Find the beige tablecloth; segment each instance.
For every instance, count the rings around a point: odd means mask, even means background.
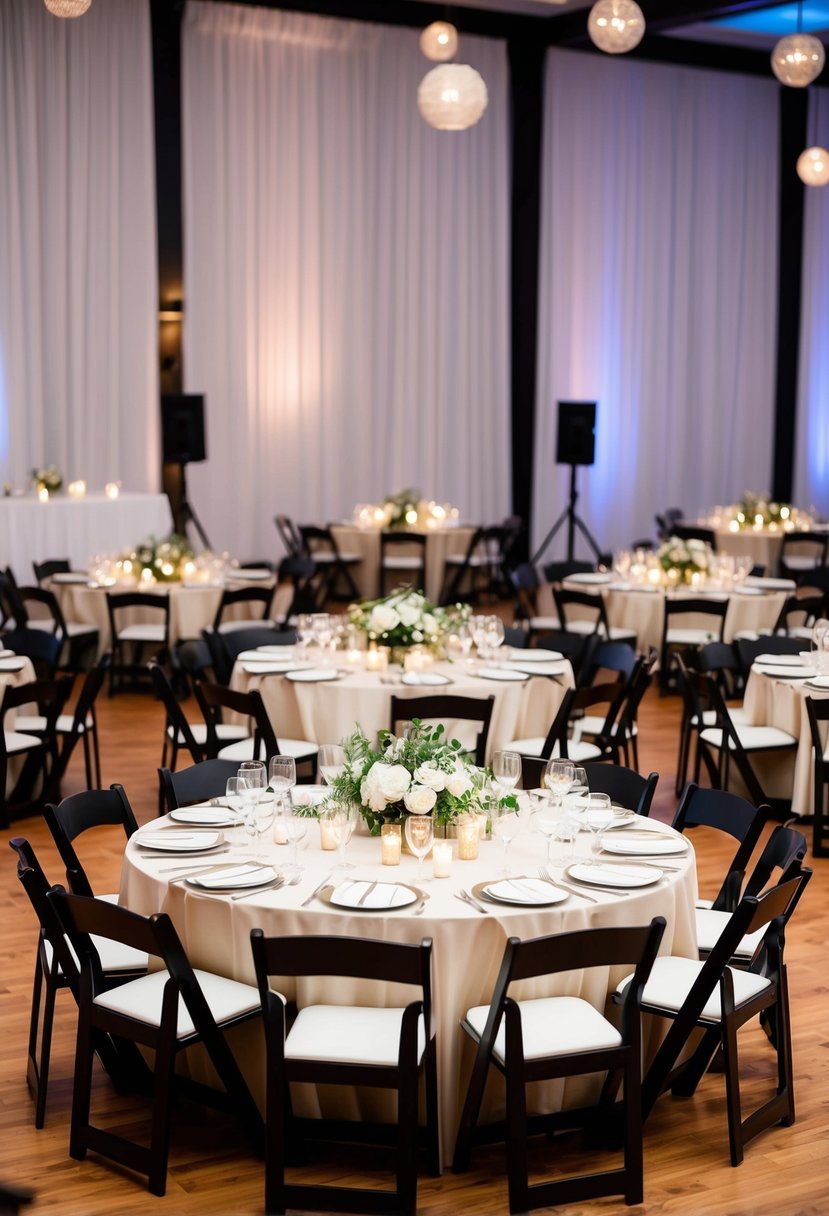
[[[380,530],[368,528],[362,529],[352,525],[335,525],[331,528],[340,551],[358,554],[361,559],[360,565],[352,569],[352,574],[362,596],[367,599],[375,599],[380,593]],[[426,531],[426,597],[434,602],[438,600],[442,584],[446,558],[451,554],[464,554],[475,529],[471,527],[455,527]],[[390,574],[387,581],[387,591],[393,590],[393,582]],[[401,576],[398,581],[401,585],[406,583],[406,578]]]
[[[813,749],[807,711],[804,703],[807,696],[817,699],[829,695],[829,691],[810,687],[800,680],[779,679],[763,674],[754,667],[750,674],[746,689],[744,704],[750,724],[773,726],[786,731],[798,740],[797,751],[779,753],[771,757],[752,757],[752,762],[767,793],[774,797],[791,798],[793,815],[811,814],[813,809]]]
[[[669,592],[661,588],[649,589],[626,586],[611,580],[604,584],[586,585],[576,581],[564,583],[575,590],[599,592],[604,600],[610,625],[622,628],[636,634],[638,649],[643,652],[650,646],[661,648],[664,619],[664,603],[668,594],[673,598],[696,598],[700,596],[699,590],[690,588]],[[786,591],[756,592],[758,588],[730,594],[723,639],[729,643],[741,631],[771,631],[786,597]],[[716,630],[717,622],[712,625],[712,618],[700,615],[684,617],[677,627]],[[551,588],[544,586],[539,597],[539,615],[556,615]],[[711,593],[710,598],[726,598],[726,592]]]
[[[160,583],[149,588],[150,594],[170,595],[170,645],[188,639],[199,638],[203,629],[212,625],[224,589],[220,586],[173,584]],[[99,655],[111,647],[110,631],[105,591],[103,587],[52,582],[51,588],[56,594],[65,618],[93,626],[99,630]],[[230,608],[222,619],[248,619],[252,614],[251,609],[242,604]],[[251,586],[250,582],[241,583],[232,580],[227,583],[227,587]],[[255,586],[274,586],[272,580],[256,582]],[[141,609],[131,612],[135,621],[141,620]],[[274,605],[274,612],[278,616],[281,609],[278,597]],[[286,606],[290,596],[290,590],[286,590]],[[136,588],[123,588],[126,592]]]
[[[595,926],[646,924],[656,914],[668,920],[661,953],[696,957],[694,910],[697,888],[693,851],[667,859],[663,880],[624,896],[592,890],[593,904],[574,894],[552,908],[492,906],[485,916],[453,897],[456,891],[498,875],[503,855],[498,842],[482,842],[478,861],[452,861],[451,878],[421,883],[428,897],[425,914],[338,910],[316,898],[305,908],[301,902],[332,872],[334,854],[320,851],[317,826],[312,820],[301,859],[305,869],[299,884],[233,902],[226,896],[192,892],[181,882],[168,886],[177,859],[143,856],[134,836],[127,849],[121,880],[121,902],[145,915],[162,909],[170,914],[194,964],[249,983],[255,982],[248,936],[255,926],[275,935],[330,934],[369,937],[416,943],[426,936],[433,939],[433,987],[437,1026],[440,1110],[444,1152],[450,1155],[473,1058],[472,1044],[459,1027],[459,1020],[469,1007],[489,1001],[506,941],[511,934],[524,938]],[[302,1111],[350,1118],[372,1118],[385,1109],[377,1092],[325,1090],[324,1097],[305,1086],[297,1104]],[[380,866],[380,840],[356,834],[347,849],[355,868],[348,877],[417,884],[417,861],[405,855],[399,868]],[[598,970],[528,983],[516,995],[540,996],[562,991],[585,998],[603,1010],[607,994],[623,976]],[[342,1003],[402,1003],[406,988],[380,994],[353,981],[316,980],[298,993],[302,1000],[319,999]],[[264,1092],[264,1058],[260,1027],[241,1027],[232,1041],[241,1065],[260,1103]],[[580,1102],[586,1082],[578,1078],[533,1088],[532,1101],[545,1111]],[[535,876],[545,843],[527,827],[511,846],[510,873]],[[503,1116],[503,1087],[496,1078],[490,1082],[482,1118],[488,1120]],[[279,864],[287,850],[267,841],[262,859]],[[656,1048],[652,1037],[664,1029],[658,1022],[646,1029],[645,1058]],[[294,997],[294,985],[282,984],[279,989]]]
[[[546,735],[567,689],[574,686],[573,671],[568,661],[560,662],[561,676],[528,676],[524,681],[504,682],[469,673],[462,664],[441,663],[432,668],[437,674],[445,674],[452,682],[441,686],[408,686],[399,682],[399,677],[352,669],[338,679],[319,683],[296,683],[282,675],[257,675],[246,672],[244,663],[236,662],[230,686],[243,691],[258,687],[277,736],[305,739],[316,743],[339,742],[360,726],[369,739],[374,739],[380,729],[389,729],[391,695],[407,698],[428,695],[460,695],[481,698],[496,696],[488,742],[488,756],[513,739]],[[444,723],[450,736],[467,743],[468,725],[455,727],[449,721]]]

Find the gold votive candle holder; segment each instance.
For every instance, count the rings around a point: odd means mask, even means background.
[[[457,828],[458,854],[459,860],[474,860],[478,858],[479,852],[479,843],[480,839],[477,818],[472,818],[467,821],[459,823]]]

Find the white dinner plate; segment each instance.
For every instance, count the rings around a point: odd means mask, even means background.
[[[206,805],[183,807],[170,812],[170,818],[176,822],[182,823],[193,826],[215,828],[238,825],[242,822],[241,818],[230,809],[226,807],[213,807]]]
[[[764,653],[756,656],[754,662],[763,665],[801,667],[805,665],[809,665],[808,660],[805,664],[800,654],[780,654]],[[810,660],[811,655],[807,656]]]
[[[758,672],[764,675],[778,679],[811,679],[818,675],[817,669],[813,667],[797,667],[778,665],[767,665],[754,663],[754,666]]]
[[[266,568],[248,568],[246,569],[234,569],[228,576],[229,580],[246,581],[260,581],[275,577],[273,572]]]
[[[560,662],[543,664],[534,662],[527,664],[516,660],[512,660],[510,665],[511,669],[520,672],[524,672],[529,675],[536,676],[557,676],[566,675],[568,671],[568,665]]]
[[[241,666],[246,673],[252,675],[285,675],[289,673],[304,670],[303,665],[298,663],[287,663],[260,661],[244,661]]]
[[[334,668],[310,668],[290,671],[286,673],[286,679],[295,682],[321,682],[335,680],[340,677],[340,673]]]
[[[829,689],[829,675],[817,675],[810,678],[806,681],[809,686],[818,689]]]
[[[253,888],[266,885],[275,881],[278,876],[273,867],[242,863],[198,876],[192,876],[185,881],[188,886],[213,891]]]
[[[764,594],[764,590],[762,588],[749,586],[740,586],[735,589],[735,594],[746,596],[759,596]]]
[[[148,832],[140,832],[134,835],[135,842],[143,848],[168,852],[202,852],[216,847],[224,841],[223,833],[216,831],[195,831],[191,833],[177,830],[167,829]]]
[[[303,806],[316,805],[323,801],[331,791],[331,787],[323,785],[316,785],[304,784],[293,787],[291,791],[291,801],[294,806]]]
[[[606,572],[583,572],[581,573],[574,573],[565,577],[564,582],[568,583],[590,585],[602,585],[611,583],[613,576]]]
[[[18,656],[11,656],[9,657],[0,658],[0,672],[19,672],[25,667],[26,659]]]
[[[794,590],[796,585],[794,581],[789,579],[781,579],[749,576],[745,585],[750,586],[769,591],[783,591]]]
[[[519,876],[478,884],[473,889],[473,895],[481,896],[498,903],[516,906],[547,906],[561,902],[568,897],[569,893],[547,881],[537,878]]]
[[[661,870],[652,866],[640,864],[604,866],[599,863],[592,864],[576,863],[566,868],[566,875],[574,881],[592,886],[615,888],[646,887],[659,881],[664,874]]]
[[[602,836],[602,851],[623,856],[660,856],[681,855],[688,851],[688,844],[686,840],[649,833],[635,836],[624,831]]]
[[[50,581],[55,584],[78,585],[86,585],[90,582],[88,574],[82,572],[72,571],[67,572],[59,572],[50,576]]]
[[[330,894],[330,902],[336,906],[356,910],[386,910],[408,906],[421,898],[415,889],[402,884],[361,880],[346,880],[338,885]]]
[[[564,657],[562,653],[555,650],[542,648],[517,648],[515,647],[510,649],[510,661],[515,663],[519,662],[524,663],[546,663],[555,660],[560,660]]]
[[[293,664],[300,665],[294,657],[291,647],[265,647],[242,651],[235,656],[237,661],[244,662],[244,661]]]
[[[401,678],[401,682],[406,685],[415,686],[434,686],[445,685],[451,683],[450,679],[444,675],[438,673],[428,672],[407,672]]]
[[[484,667],[477,672],[477,676],[483,679],[506,682],[521,682],[526,681],[529,677],[527,673],[511,667],[504,667],[500,668],[490,667]]]

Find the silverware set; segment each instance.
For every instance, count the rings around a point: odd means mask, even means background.
[[[455,897],[473,908],[480,913],[485,914],[489,914],[489,909],[482,904],[478,899],[465,890],[455,891]]]
[[[570,884],[560,879],[553,879],[549,871],[544,866],[540,866],[538,872],[539,876],[543,881],[547,881],[553,886],[559,889],[564,890],[579,897],[587,902],[596,904],[600,902],[595,897],[585,892],[578,887]],[[626,892],[615,892],[619,894],[629,894]]]

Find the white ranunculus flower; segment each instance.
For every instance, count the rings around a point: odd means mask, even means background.
[[[425,634],[432,635],[438,631],[437,621],[433,615],[429,613],[425,613],[422,618],[421,627]]]
[[[387,803],[400,801],[405,793],[409,789],[411,782],[411,776],[408,770],[402,765],[388,765],[378,761],[369,772],[378,769],[378,782]]]
[[[420,616],[420,607],[408,601],[403,601],[398,606],[397,610],[400,620],[404,626],[411,627],[415,625],[419,620]]]
[[[437,799],[437,792],[425,785],[414,785],[404,794],[404,800],[407,810],[414,814],[429,814],[434,807]]]
[[[466,769],[460,768],[447,775],[445,789],[454,797],[459,798],[469,791],[473,788],[473,784]]]
[[[426,786],[434,791],[439,792],[446,788],[447,774],[431,765],[425,762],[415,770],[413,775],[413,779],[416,783]]]
[[[362,780],[360,787],[360,797],[363,805],[368,806],[372,811],[381,812],[385,810],[387,803],[380,781],[380,777],[377,770],[383,767],[379,762],[374,764]]]
[[[400,622],[400,616],[394,608],[386,604],[378,604],[371,611],[368,624],[369,632],[382,633],[393,630]]]

